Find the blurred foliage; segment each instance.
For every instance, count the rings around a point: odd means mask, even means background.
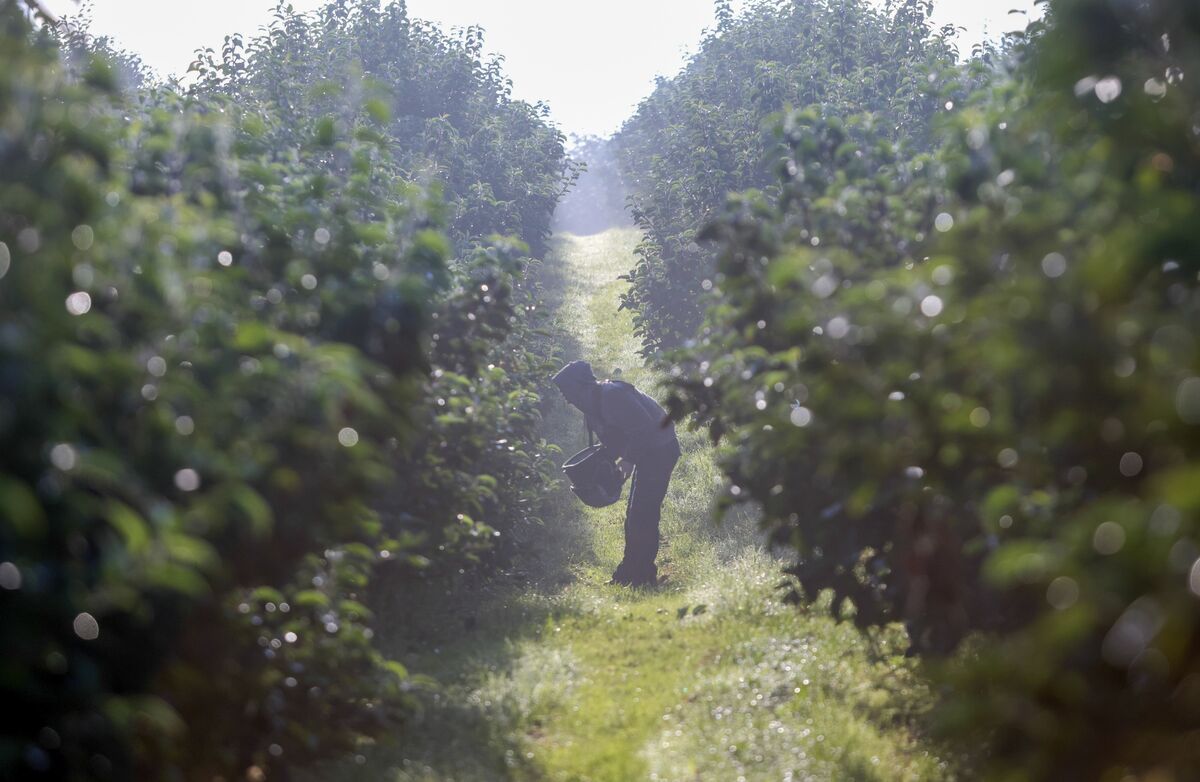
[[[775,189],[732,197],[704,233],[719,253],[719,295],[703,341],[672,356],[675,415],[693,413],[725,442],[726,502],[756,501],[773,542],[795,551],[793,598],[806,601],[832,590],[834,612],[867,626],[905,620],[916,652],[961,654],[932,666],[943,680],[944,703],[935,713],[946,736],[990,744],[988,773],[996,779],[1195,779],[1200,773],[1194,733],[1200,726],[1200,495],[1196,490],[1200,425],[1200,266],[1200,91],[1200,6],[1181,2],[1112,3],[1101,0],[1050,0],[1046,15],[1003,52],[983,51],[966,66],[964,81],[982,86],[946,124],[945,147],[932,151],[895,142],[891,121],[823,105],[787,114],[776,129],[784,147]]]
[[[719,22],[680,75],[660,83],[616,137],[625,178],[633,194],[633,216],[646,235],[622,303],[633,312],[646,355],[683,344],[701,328],[707,292],[718,282],[712,250],[695,242],[697,231],[718,213],[728,193],[756,187],[776,196],[778,187],[770,160],[772,118],[793,107],[818,105],[832,117],[872,111],[877,116],[879,132],[885,140],[907,143],[922,151],[931,144],[930,121],[963,93],[950,29],[934,35],[925,25],[930,5],[924,0],[906,0],[881,8],[864,0],[756,0],[737,16],[729,12],[728,4],[718,4]]]
[[[370,598],[385,571],[450,568],[478,558],[502,532],[536,521],[535,491],[550,468],[551,448],[533,437],[548,351],[538,325],[525,245],[501,232],[543,242],[567,167],[560,137],[538,108],[510,100],[497,63],[480,63],[477,32],[456,40],[407,18],[404,6],[334,3],[308,18],[284,8],[245,60],[233,35],[219,61],[203,52],[194,88],[154,85],[139,60],[89,36],[84,23],[34,31],[14,0],[0,0],[0,647],[0,776],[7,778],[267,779],[349,751],[397,725],[414,681],[372,646]],[[407,114],[391,105],[423,92],[423,103]],[[364,73],[394,78],[387,93]],[[348,40],[372,46],[347,53]],[[398,572],[385,588],[403,588]]]

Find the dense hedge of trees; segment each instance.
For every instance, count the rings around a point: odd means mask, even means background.
[[[720,209],[728,193],[750,188],[773,189],[777,185],[770,161],[770,118],[789,108],[817,105],[836,117],[873,111],[882,139],[925,149],[932,143],[931,120],[960,94],[952,40],[930,31],[926,24],[928,2],[906,0],[887,10],[865,0],[759,0],[735,17],[725,3],[718,3],[718,25],[704,40],[699,51],[676,78],[662,80],[616,137],[626,182],[633,193],[633,216],[646,234],[622,304],[631,309],[647,355],[697,336],[715,270],[713,252],[695,241],[697,233]]]
[[[407,17],[403,4],[332,3],[310,18],[281,9],[266,35],[201,58],[190,90],[151,85],[136,58],[111,55],[79,28],[34,30],[15,0],[0,1],[0,621],[0,776],[11,778],[264,779],[342,753],[394,726],[406,709],[407,672],[374,649],[367,594],[381,570],[476,557],[500,535],[531,519],[550,448],[533,437],[545,353],[533,339],[525,240],[540,247],[568,171],[561,138],[539,108],[511,100],[497,64],[480,61],[477,31],[453,38]]]
[[[703,233],[718,254],[717,297],[699,343],[670,357],[676,414],[695,413],[725,442],[726,502],[755,501],[773,541],[795,552],[794,597],[806,601],[832,591],[834,612],[866,626],[907,621],[916,652],[968,651],[939,666],[947,697],[936,717],[947,735],[988,741],[987,763],[997,779],[1190,779],[1200,774],[1195,732],[1200,726],[1200,494],[1196,493],[1200,428],[1200,298],[1197,287],[1200,205],[1200,11],[1195,4],[1050,0],[1046,15],[1002,55],[990,51],[965,67],[964,82],[982,85],[949,120],[942,149],[899,143],[888,113],[871,106],[815,104],[787,114],[776,126],[782,150],[773,187],[732,197]],[[684,125],[666,143],[689,138]]]
[[[299,14],[281,2],[269,34],[248,40],[231,35],[221,52],[202,51],[192,70],[200,79],[193,93],[228,96],[243,108],[257,107],[278,121],[283,140],[312,115],[327,117],[333,128],[353,122],[356,114],[380,116],[399,170],[418,183],[438,183],[450,208],[449,229],[457,246],[495,233],[522,237],[540,257],[556,204],[568,185],[571,165],[564,157],[564,136],[547,122],[548,107],[514,100],[499,58],[483,60],[483,30],[474,27],[452,36],[430,23],[410,18],[403,2],[380,3],[369,0],[334,0],[312,15]],[[358,99],[348,103],[344,92],[348,87]]]

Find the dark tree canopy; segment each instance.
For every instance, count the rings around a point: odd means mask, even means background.
[[[269,30],[249,42],[232,35],[220,56],[202,52],[191,89],[155,85],[137,59],[93,38],[78,21],[34,31],[16,1],[0,1],[0,582],[1,777],[17,779],[231,779],[280,774],[346,753],[395,726],[410,707],[408,673],[373,645],[372,583],[477,561],[497,539],[537,520],[535,498],[553,451],[533,435],[549,352],[532,333],[527,247],[541,248],[568,171],[561,134],[546,122],[544,109],[512,100],[498,63],[482,61],[477,30],[456,38],[408,18],[404,4],[333,3],[306,17],[281,5]]]

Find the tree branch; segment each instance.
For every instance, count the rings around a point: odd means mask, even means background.
[[[40,0],[24,0],[32,12],[34,16],[40,17],[45,23],[55,25],[59,23],[59,18],[43,6]]]

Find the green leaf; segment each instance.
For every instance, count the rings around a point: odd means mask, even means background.
[[[149,526],[139,514],[127,505],[116,500],[110,500],[105,507],[105,517],[108,522],[121,536],[127,549],[134,555],[142,554],[147,550],[151,537]]]

